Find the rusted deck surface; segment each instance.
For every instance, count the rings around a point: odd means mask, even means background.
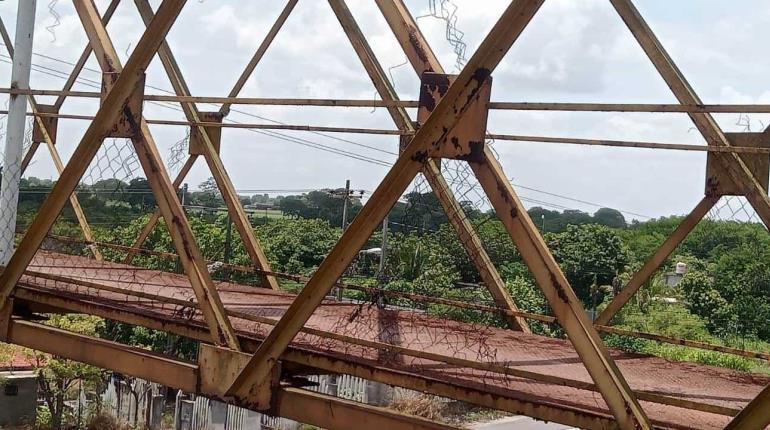
[[[380,310],[375,306],[327,301],[315,312],[307,326],[330,332],[481,362],[503,364],[520,369],[586,382],[591,380],[575,351],[568,341],[506,330],[444,320],[409,311]],[[599,416],[608,416],[607,408],[599,393],[398,355],[341,341],[302,334],[293,343],[296,348],[358,364],[376,365],[469,388],[482,389],[487,392],[540,404],[575,409]],[[691,363],[669,361],[659,358],[612,351],[613,357],[633,389],[671,396],[687,400],[740,409],[770,381],[770,377]],[[100,263],[88,258],[40,252],[28,270],[121,288],[127,291],[148,293],[194,302],[194,294],[185,276],[111,263]],[[67,282],[26,275],[19,284],[23,291],[49,292],[97,307],[101,306],[139,314],[167,322],[185,322],[201,327],[199,314],[183,306],[119,293],[93,289]],[[220,293],[227,310],[244,312],[277,320],[292,301],[294,295],[229,283],[217,283]],[[675,428],[722,428],[730,417],[642,401],[642,406],[657,426]],[[234,317],[233,324],[241,337],[259,340],[265,336],[270,326]]]

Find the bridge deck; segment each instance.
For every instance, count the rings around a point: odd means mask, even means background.
[[[586,382],[591,380],[575,351],[568,341],[506,330],[449,321],[410,311],[380,310],[375,306],[327,301],[319,308],[308,323],[308,327],[368,340],[386,342],[414,349],[487,363],[505,364],[515,368]],[[605,418],[610,415],[599,393],[391,353],[342,341],[302,334],[291,345],[295,349],[357,365],[375,366],[458,387],[483,391],[495,395]],[[673,361],[612,350],[612,355],[633,389],[724,407],[741,408],[770,382],[770,377],[697,364]],[[174,328],[183,325],[203,330],[199,314],[183,306],[112,291],[99,290],[49,277],[24,275],[15,294],[20,302],[57,307],[73,311],[87,309],[98,315],[109,315],[118,320],[130,320],[120,315],[140,315],[184,336],[191,333]],[[87,258],[40,251],[28,270],[142,293],[193,301],[195,296],[185,276],[113,263],[103,263]],[[277,320],[295,297],[291,294],[223,282],[217,284],[223,301],[229,311],[238,311]],[[669,428],[722,428],[730,417],[661,404],[642,402],[643,407],[656,425]],[[258,341],[266,335],[271,326],[241,318],[231,318],[241,339]],[[46,300],[55,296],[58,301]]]

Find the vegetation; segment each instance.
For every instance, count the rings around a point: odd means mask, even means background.
[[[615,318],[613,324],[623,328],[760,351],[770,352],[770,259],[770,236],[761,225],[741,222],[704,220]],[[468,286],[481,280],[433,194],[410,193],[391,212],[388,257],[382,274],[377,259],[362,256],[348,269],[345,279],[390,290],[491,305],[493,300],[484,288]],[[592,214],[571,210],[560,212],[535,207],[528,210],[586,309],[600,311],[681,221],[681,217],[666,217],[643,222],[627,223],[620,211],[604,208]],[[254,227],[274,270],[307,275],[312,274],[341,235],[342,200],[325,190],[297,196],[273,198],[266,195],[242,197],[243,203],[275,212],[271,217],[254,217]],[[99,241],[130,245],[155,207],[143,179],[129,182],[107,181],[80,187],[80,198]],[[523,310],[550,315],[550,308],[504,228],[491,211],[483,213],[465,201],[464,207],[510,292]],[[186,194],[191,224],[205,258],[248,266],[249,259],[237,234],[228,232],[229,219],[226,212],[195,209],[222,207],[221,197],[210,180],[197,191]],[[147,329],[89,317],[52,317],[48,323],[191,359],[197,354],[196,342]],[[103,380],[98,370],[46,355],[40,362],[41,385],[51,426],[58,428],[68,421],[62,405],[74,380],[96,385]],[[609,345],[631,351],[744,370],[768,372],[768,367],[757,360],[617,335],[603,335]],[[429,313],[465,321],[503,326],[502,317],[484,312],[393,297],[373,297],[357,291],[344,292],[351,298],[419,309]],[[52,182],[30,178],[21,188],[38,191],[21,194],[20,223],[30,220]],[[176,252],[162,221],[143,246],[153,251]],[[134,264],[171,271],[179,270],[176,260],[140,254]],[[76,237],[80,233],[71,211],[65,211],[53,232]],[[679,261],[687,263],[689,271],[677,286],[667,286],[662,277]],[[218,269],[213,275],[246,283],[260,281],[256,276]],[[535,332],[552,336],[564,335],[557,326],[531,322]],[[352,198],[349,210],[351,220],[361,208],[360,202]],[[107,258],[121,260],[124,252],[104,248]],[[379,247],[380,231],[372,237],[366,247]],[[282,280],[284,288],[294,291],[303,285]],[[70,252],[86,252],[82,246],[60,245]]]
[[[78,398],[78,390],[102,392],[105,387],[106,375],[104,370],[95,367],[56,356],[0,343],[0,367],[7,363],[15,356],[23,355],[27,357],[29,362],[34,365],[38,380],[38,393],[44,404],[38,408],[36,427],[40,428],[57,430],[69,427],[76,423],[77,417],[73,415],[73,411],[65,405],[65,401]],[[79,315],[51,315],[46,324],[66,330],[94,336],[97,335],[104,321],[98,317]]]

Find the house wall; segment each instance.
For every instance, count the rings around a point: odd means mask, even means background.
[[[15,426],[25,424],[33,424],[35,420],[37,407],[37,380],[34,372],[28,371],[21,372],[0,372],[0,427]],[[6,389],[10,384],[17,388],[16,395],[12,394]]]

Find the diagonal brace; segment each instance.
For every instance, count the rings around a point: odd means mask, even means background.
[[[298,0],[290,0],[288,2],[264,39],[229,93],[228,97],[235,97],[239,94],[246,82],[253,72],[292,11]],[[154,228],[160,217],[160,211],[156,210],[143,228],[132,247],[137,249],[140,248]],[[191,155],[183,167],[174,181],[175,187],[178,188],[191,168],[197,156]],[[137,250],[132,250],[127,253],[124,263],[130,264],[137,254]],[[225,103],[220,108],[219,112],[224,118],[230,111],[230,103]]]
[[[95,240],[93,233],[77,196],[75,192],[70,195],[70,204],[77,219],[85,240],[89,242],[88,248],[97,260],[103,260],[103,256],[98,247],[94,244]],[[64,167],[62,160],[58,151],[55,146],[47,124],[41,117],[35,115],[34,119],[37,123],[42,133],[48,150],[58,172],[61,176]],[[0,17],[0,33],[10,56],[12,60],[14,56],[14,49],[6,28],[2,19]],[[22,162],[21,169],[22,175],[31,161],[39,146],[39,143],[33,142],[24,157]],[[37,103],[33,95],[28,95],[28,101],[34,115],[39,112]]]
[[[359,214],[348,228],[305,287],[275,326],[228,391],[228,395],[239,397],[247,402],[261,392],[280,356],[304,325],[349,264],[429,158],[427,154],[432,146],[445,141],[449,133],[468,109],[491,73],[543,3],[543,0],[518,0],[512,2],[438,105],[423,127],[419,129]]]
[[[422,173],[435,193],[467,254],[477,269],[483,282],[497,304],[500,308],[518,312],[519,308],[509,294],[504,281],[496,269],[464,211],[442,174],[439,165],[439,161],[431,159],[427,163]],[[389,102],[398,101],[398,96],[390,81],[386,78],[385,73],[344,0],[329,0],[330,5],[349,39],[378,92],[383,100]],[[400,106],[389,106],[388,110],[396,126],[401,130],[413,135],[415,128],[405,108]],[[508,314],[504,317],[510,328],[527,332],[531,332],[525,318]]]
[[[607,325],[614,315],[624,306],[685,238],[691,232],[714,205],[720,197],[710,196],[705,196],[696,206],[690,214],[685,217],[679,225],[655,252],[633,276],[626,286],[615,296],[593,323],[597,325]]]
[[[211,330],[214,341],[234,349],[239,349],[238,341],[208,271],[185,214],[180,204],[164,166],[153,137],[145,120],[141,118],[138,124],[133,122],[136,112],[132,111],[129,104],[125,104],[123,109],[135,135],[131,138],[159,206],[169,226],[169,231],[202,310],[206,322]],[[129,72],[130,61],[123,69],[105,26],[98,18],[98,13],[93,0],[75,0],[75,5],[102,71],[118,76],[115,86],[108,94],[108,99],[125,74]],[[147,33],[161,16],[161,8],[147,28]],[[157,52],[165,37],[165,32],[159,38],[152,53]],[[136,77],[137,82],[145,70],[141,68]],[[136,51],[141,48],[137,44]],[[127,95],[132,89],[127,89]]]
[[[621,374],[608,354],[598,335],[588,321],[583,308],[531,220],[490,149],[485,147],[482,162],[470,163],[481,184],[541,288],[549,301],[560,324],[564,327],[595,382],[616,418],[626,428],[649,427],[648,420]],[[418,75],[428,72],[443,73],[443,70],[407,8],[401,0],[376,0],[380,9]],[[571,296],[575,299],[566,304],[561,299]]]
[[[48,198],[44,202],[5,269],[0,276],[0,308],[3,305],[55,221],[69,197],[75,189],[90,161],[94,157],[111,126],[121,112],[123,102],[128,99],[134,86],[152,58],[162,39],[170,28],[185,2],[164,1],[159,10],[159,17],[140,39],[136,53],[127,62],[125,75],[117,81],[115,87],[99,110],[73,155],[72,162],[67,165]]]
[[[270,264],[254,231],[233,184],[211,139],[206,128],[197,124],[197,130],[202,139],[204,156],[217,183],[227,207],[252,262],[257,268],[266,271],[270,271]],[[191,92],[183,77],[179,66],[165,40],[161,45],[158,53],[165,70],[177,95],[182,96],[190,96]],[[154,15],[148,0],[135,0],[136,5],[146,25],[150,23]],[[194,103],[182,103],[182,108],[188,120],[194,123],[200,123],[200,113]],[[268,286],[275,291],[280,289],[277,279],[273,276],[263,276]]]

